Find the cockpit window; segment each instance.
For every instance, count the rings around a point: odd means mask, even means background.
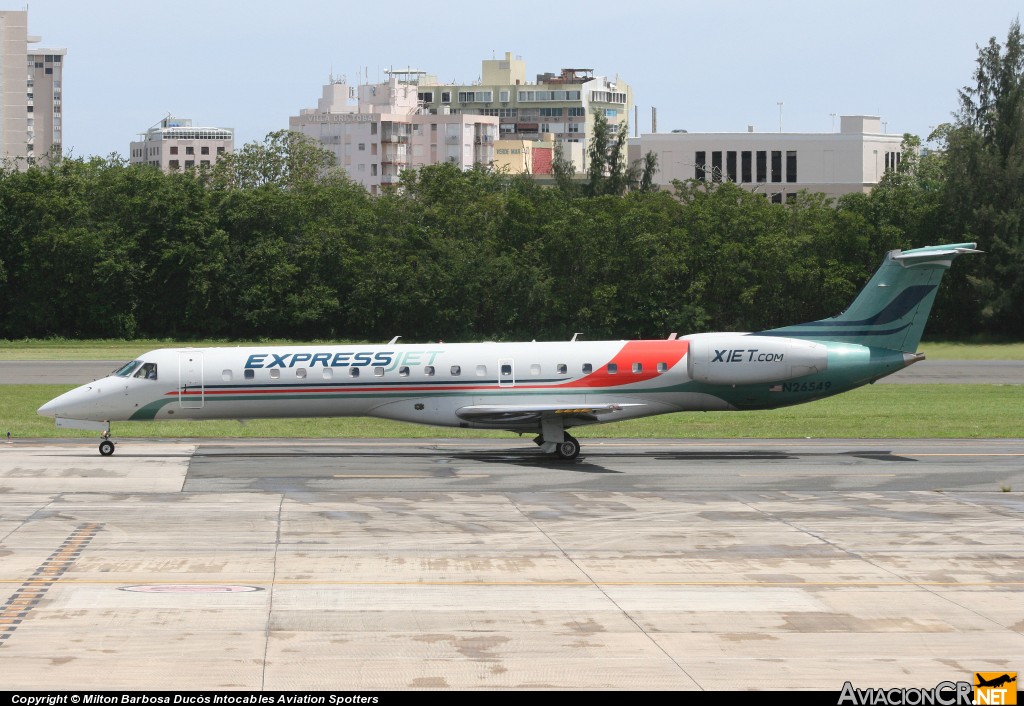
[[[142,360],[135,360],[126,364],[112,373],[112,375],[123,377],[130,377],[133,371],[142,364]]]
[[[132,377],[153,380],[157,379],[157,363],[144,363]]]

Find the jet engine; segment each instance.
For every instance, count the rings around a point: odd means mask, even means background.
[[[714,384],[743,384],[779,382],[822,372],[827,368],[828,350],[825,344],[797,339],[767,336],[755,336],[739,334],[708,334],[690,337],[687,359],[687,369],[689,377],[696,381]]]

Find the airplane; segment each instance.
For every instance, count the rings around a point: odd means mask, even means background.
[[[1006,684],[1016,681],[1016,675],[1011,677],[1009,674],[1004,674],[989,680],[987,680],[981,677],[980,673],[975,673],[977,683],[974,685],[978,687],[988,687],[999,688]]]
[[[868,384],[925,358],[917,349],[942,276],[958,255],[978,252],[975,242],[889,251],[875,274],[844,312],[832,318],[751,333],[736,332],[704,333],[654,340],[531,342],[398,344],[398,336],[385,345],[264,345],[240,347],[166,348],[147,352],[103,378],[65,393],[39,407],[38,414],[55,418],[58,427],[101,430],[100,454],[108,456],[115,452],[109,425],[116,421],[368,416],[432,425],[537,434],[535,441],[543,451],[565,461],[577,458],[582,447],[568,431],[574,427],[683,411],[721,411],[773,409],[821,399]]]

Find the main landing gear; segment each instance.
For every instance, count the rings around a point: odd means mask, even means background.
[[[573,460],[579,456],[581,448],[579,441],[564,430],[564,423],[562,419],[546,417],[542,419],[541,435],[534,439],[544,452],[553,455],[560,460]]]
[[[575,459],[579,455],[581,448],[580,444],[577,439],[568,434],[563,434],[564,438],[562,442],[556,444],[555,454],[559,459],[566,460],[570,460]]]
[[[541,448],[544,453],[549,454],[561,460],[573,460],[579,456],[581,449],[580,443],[577,439],[568,434],[563,432],[563,440],[559,442],[547,442],[544,436],[538,436],[533,440]]]
[[[102,434],[102,439],[99,445],[99,453],[104,456],[109,456],[113,454],[115,449],[115,443],[109,438],[110,434],[109,429]]]

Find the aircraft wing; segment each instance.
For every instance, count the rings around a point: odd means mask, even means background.
[[[492,424],[522,423],[536,421],[546,416],[566,418],[571,417],[596,422],[598,415],[613,413],[628,407],[644,406],[638,403],[632,404],[609,404],[582,405],[473,405],[460,408],[455,412],[458,417],[467,421]]]

